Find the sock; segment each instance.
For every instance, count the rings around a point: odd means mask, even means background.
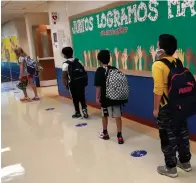
[[[120,132],[117,133],[117,138],[122,137],[122,133]]]
[[[109,133],[108,132],[107,130],[103,130],[104,135]]]

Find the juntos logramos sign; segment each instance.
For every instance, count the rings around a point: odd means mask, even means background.
[[[77,56],[84,61],[85,64],[90,67],[98,67],[98,62],[95,57],[100,49],[109,49],[111,52],[111,63],[119,68],[129,70],[151,70],[151,66],[155,58],[156,41],[160,33],[170,33],[177,37],[179,45],[179,48],[174,56],[181,58],[185,65],[190,68],[192,72],[196,73],[196,22],[196,2],[193,0],[186,0],[182,1],[178,0],[173,0],[163,1],[151,0],[149,1],[137,1],[111,7],[111,8],[107,6],[106,9],[99,10],[86,15],[81,15],[70,20],[74,48]]]

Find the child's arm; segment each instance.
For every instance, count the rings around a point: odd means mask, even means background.
[[[101,88],[100,87],[96,87],[96,102],[99,103],[100,103],[100,102]]]
[[[20,64],[20,72],[19,79],[21,79],[24,74],[24,63],[22,62],[18,63]]]
[[[62,71],[62,78],[64,87],[67,89],[67,79],[68,73],[66,71]]]

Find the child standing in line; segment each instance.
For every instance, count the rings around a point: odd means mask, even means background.
[[[110,138],[107,130],[108,124],[108,117],[110,116],[114,118],[115,118],[117,127],[117,137],[119,145],[124,143],[124,140],[122,136],[122,129],[121,110],[121,105],[119,104],[114,103],[113,101],[106,98],[106,75],[107,69],[111,68],[113,67],[108,65],[110,61],[110,52],[107,50],[101,50],[98,54],[97,59],[99,60],[101,67],[98,68],[95,74],[95,80],[94,84],[96,87],[96,102],[100,104],[101,104],[102,118],[102,123],[103,129],[100,134],[100,138],[104,139],[105,140],[109,140],[109,138]]]
[[[66,47],[62,49],[62,54],[64,55],[65,61],[62,66],[62,77],[65,88],[69,90],[72,97],[73,102],[75,110],[75,112],[72,116],[72,118],[81,118],[82,116],[80,110],[80,103],[82,107],[83,118],[87,118],[89,117],[88,113],[87,108],[85,97],[85,88],[88,84],[88,77],[84,67],[81,62],[77,59],[73,57],[73,49],[70,47]]]

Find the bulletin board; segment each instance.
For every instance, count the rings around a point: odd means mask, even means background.
[[[190,1],[185,0],[183,1],[178,0],[172,1],[173,0],[163,1],[151,0],[149,1],[117,2],[107,6],[77,15],[70,17],[70,24],[72,36],[73,47],[75,52],[75,56],[81,60],[87,67],[92,68],[98,67],[97,55],[100,49],[108,49],[111,53],[111,64],[117,67],[128,71],[135,70],[140,72],[151,71],[152,64],[155,59],[155,51],[157,47],[157,42],[159,35],[165,33],[174,35],[178,41],[178,49],[175,56],[181,59],[184,65],[190,69],[192,73],[196,74],[196,3],[194,0]]]

